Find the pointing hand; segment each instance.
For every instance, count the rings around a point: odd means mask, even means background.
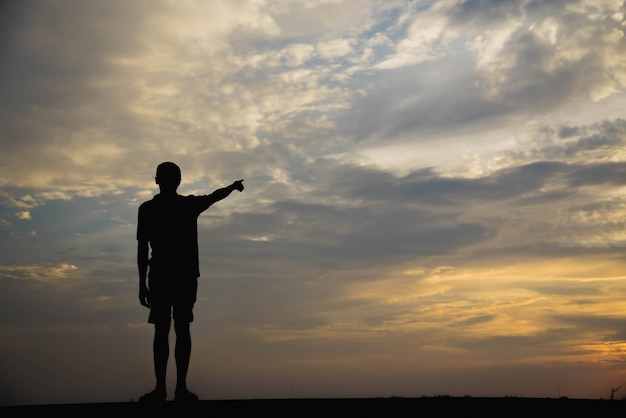
[[[244,189],[244,187],[242,183],[244,181],[243,179],[234,182],[233,185],[239,192],[242,192]]]

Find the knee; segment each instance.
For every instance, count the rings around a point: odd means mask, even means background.
[[[189,335],[190,333],[190,323],[185,321],[183,322],[179,321],[175,321],[174,325],[177,336],[182,336]]]

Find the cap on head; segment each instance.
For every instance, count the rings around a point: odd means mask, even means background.
[[[156,176],[156,180],[158,184],[168,183],[170,184],[174,183],[178,184],[181,179],[181,171],[179,167],[175,163],[171,162],[163,162],[157,166]]]

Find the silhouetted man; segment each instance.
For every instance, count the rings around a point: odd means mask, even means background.
[[[197,217],[213,204],[229,196],[233,190],[243,191],[243,180],[235,181],[230,185],[203,196],[185,196],[177,194],[177,189],[181,181],[181,172],[179,167],[170,161],[158,164],[155,180],[161,192],[140,205],[138,213],[137,240],[138,240],[137,259],[139,274],[139,302],[150,309],[148,322],[154,324],[155,330],[153,345],[154,366],[156,385],[154,390],[140,397],[140,402],[163,402],[167,399],[166,382],[166,373],[169,354],[169,334],[172,318],[176,336],[175,350],[177,377],[174,401],[197,401],[198,397],[187,389],[186,380],[191,351],[190,324],[193,320],[193,307],[196,300],[199,273],[199,265],[197,231]]]

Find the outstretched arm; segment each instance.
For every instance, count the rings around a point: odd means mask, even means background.
[[[211,203],[217,202],[229,196],[234,190],[238,190],[241,193],[244,189],[243,183],[243,179],[234,182],[230,185],[216,190],[208,196],[210,199]]]

